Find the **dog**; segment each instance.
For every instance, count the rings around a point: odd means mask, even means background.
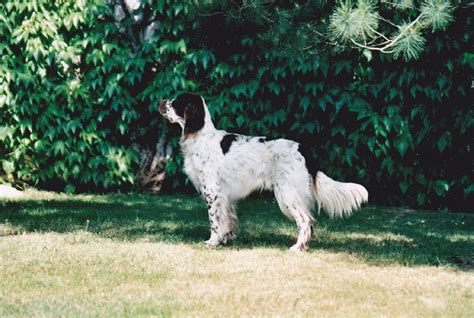
[[[256,190],[272,190],[282,212],[289,218],[296,221],[299,231],[297,241],[289,250],[302,251],[307,249],[312,235],[315,219],[312,213],[313,208],[317,203],[318,213],[322,206],[331,218],[349,216],[364,203],[368,201],[368,192],[361,184],[334,181],[318,169],[311,157],[307,147],[295,141],[284,139],[271,140],[265,137],[253,137],[232,133],[216,129],[211,119],[209,111],[204,99],[199,95],[185,92],[174,99],[164,99],[159,101],[159,113],[170,122],[179,124],[182,129],[181,148],[184,158],[184,170],[195,187],[203,196],[207,204],[211,236],[205,243],[212,246],[228,243],[236,238],[238,223],[236,208],[236,202]]]

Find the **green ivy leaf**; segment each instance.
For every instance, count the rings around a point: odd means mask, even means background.
[[[309,106],[310,102],[310,100],[308,96],[305,96],[301,98],[300,103],[299,102],[301,109],[302,107],[305,112],[306,112]]]
[[[396,148],[401,156],[403,157],[409,148],[410,145],[407,139],[405,138],[399,138],[395,143]]]
[[[437,146],[440,152],[444,152],[444,151],[448,145],[450,141],[450,136],[449,132],[445,132],[438,140],[437,142]]]
[[[405,180],[406,181],[401,181],[403,182],[399,183],[399,186],[403,194],[405,194],[407,191],[409,186],[409,182]]]
[[[439,179],[441,180],[436,180],[433,184],[433,188],[438,196],[443,196],[448,192],[450,187],[448,182],[447,180],[443,180]]]

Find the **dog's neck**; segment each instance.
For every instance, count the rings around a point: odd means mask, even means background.
[[[215,131],[216,129],[212,121],[207,105],[203,99],[203,102],[205,114],[204,127],[199,131],[204,133],[209,132]]]

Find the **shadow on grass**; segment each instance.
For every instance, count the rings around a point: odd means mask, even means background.
[[[54,232],[63,233],[87,230],[101,237],[128,241],[139,240],[177,242],[195,244],[206,240],[210,236],[206,208],[199,197],[160,196],[142,195],[111,195],[109,196],[63,196],[51,199],[12,201],[0,201],[0,236],[12,235],[24,232]],[[314,238],[310,246],[311,251],[326,250],[352,254],[371,263],[396,263],[406,265],[449,265],[468,270],[473,268],[474,245],[473,241],[474,215],[443,212],[422,212],[393,208],[368,207],[359,211],[348,220],[330,220],[324,215],[317,216]],[[241,231],[237,240],[228,247],[237,249],[259,247],[273,247],[285,249],[292,245],[296,239],[297,231],[296,226],[282,215],[274,201],[266,199],[250,199],[241,203],[239,207]]]

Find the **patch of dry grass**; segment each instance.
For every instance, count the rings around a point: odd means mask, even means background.
[[[59,316],[78,317],[101,316],[394,316],[472,316],[474,312],[474,275],[469,266],[449,261],[454,254],[468,258],[473,246],[472,227],[473,216],[444,213],[412,212],[387,228],[386,220],[397,217],[390,209],[371,208],[361,211],[353,220],[333,221],[321,218],[317,232],[320,240],[315,240],[309,253],[290,253],[286,249],[296,237],[294,225],[282,218],[273,203],[257,200],[242,204],[242,234],[234,246],[210,249],[199,243],[208,233],[205,209],[198,199],[181,197],[121,196],[74,196],[34,193],[19,201],[0,202],[0,218],[3,234],[0,238],[0,316]],[[406,222],[427,226],[410,228]],[[460,226],[447,227],[452,222],[457,222]],[[430,239],[439,246],[434,246],[429,244]],[[444,225],[444,230],[436,225]]]

